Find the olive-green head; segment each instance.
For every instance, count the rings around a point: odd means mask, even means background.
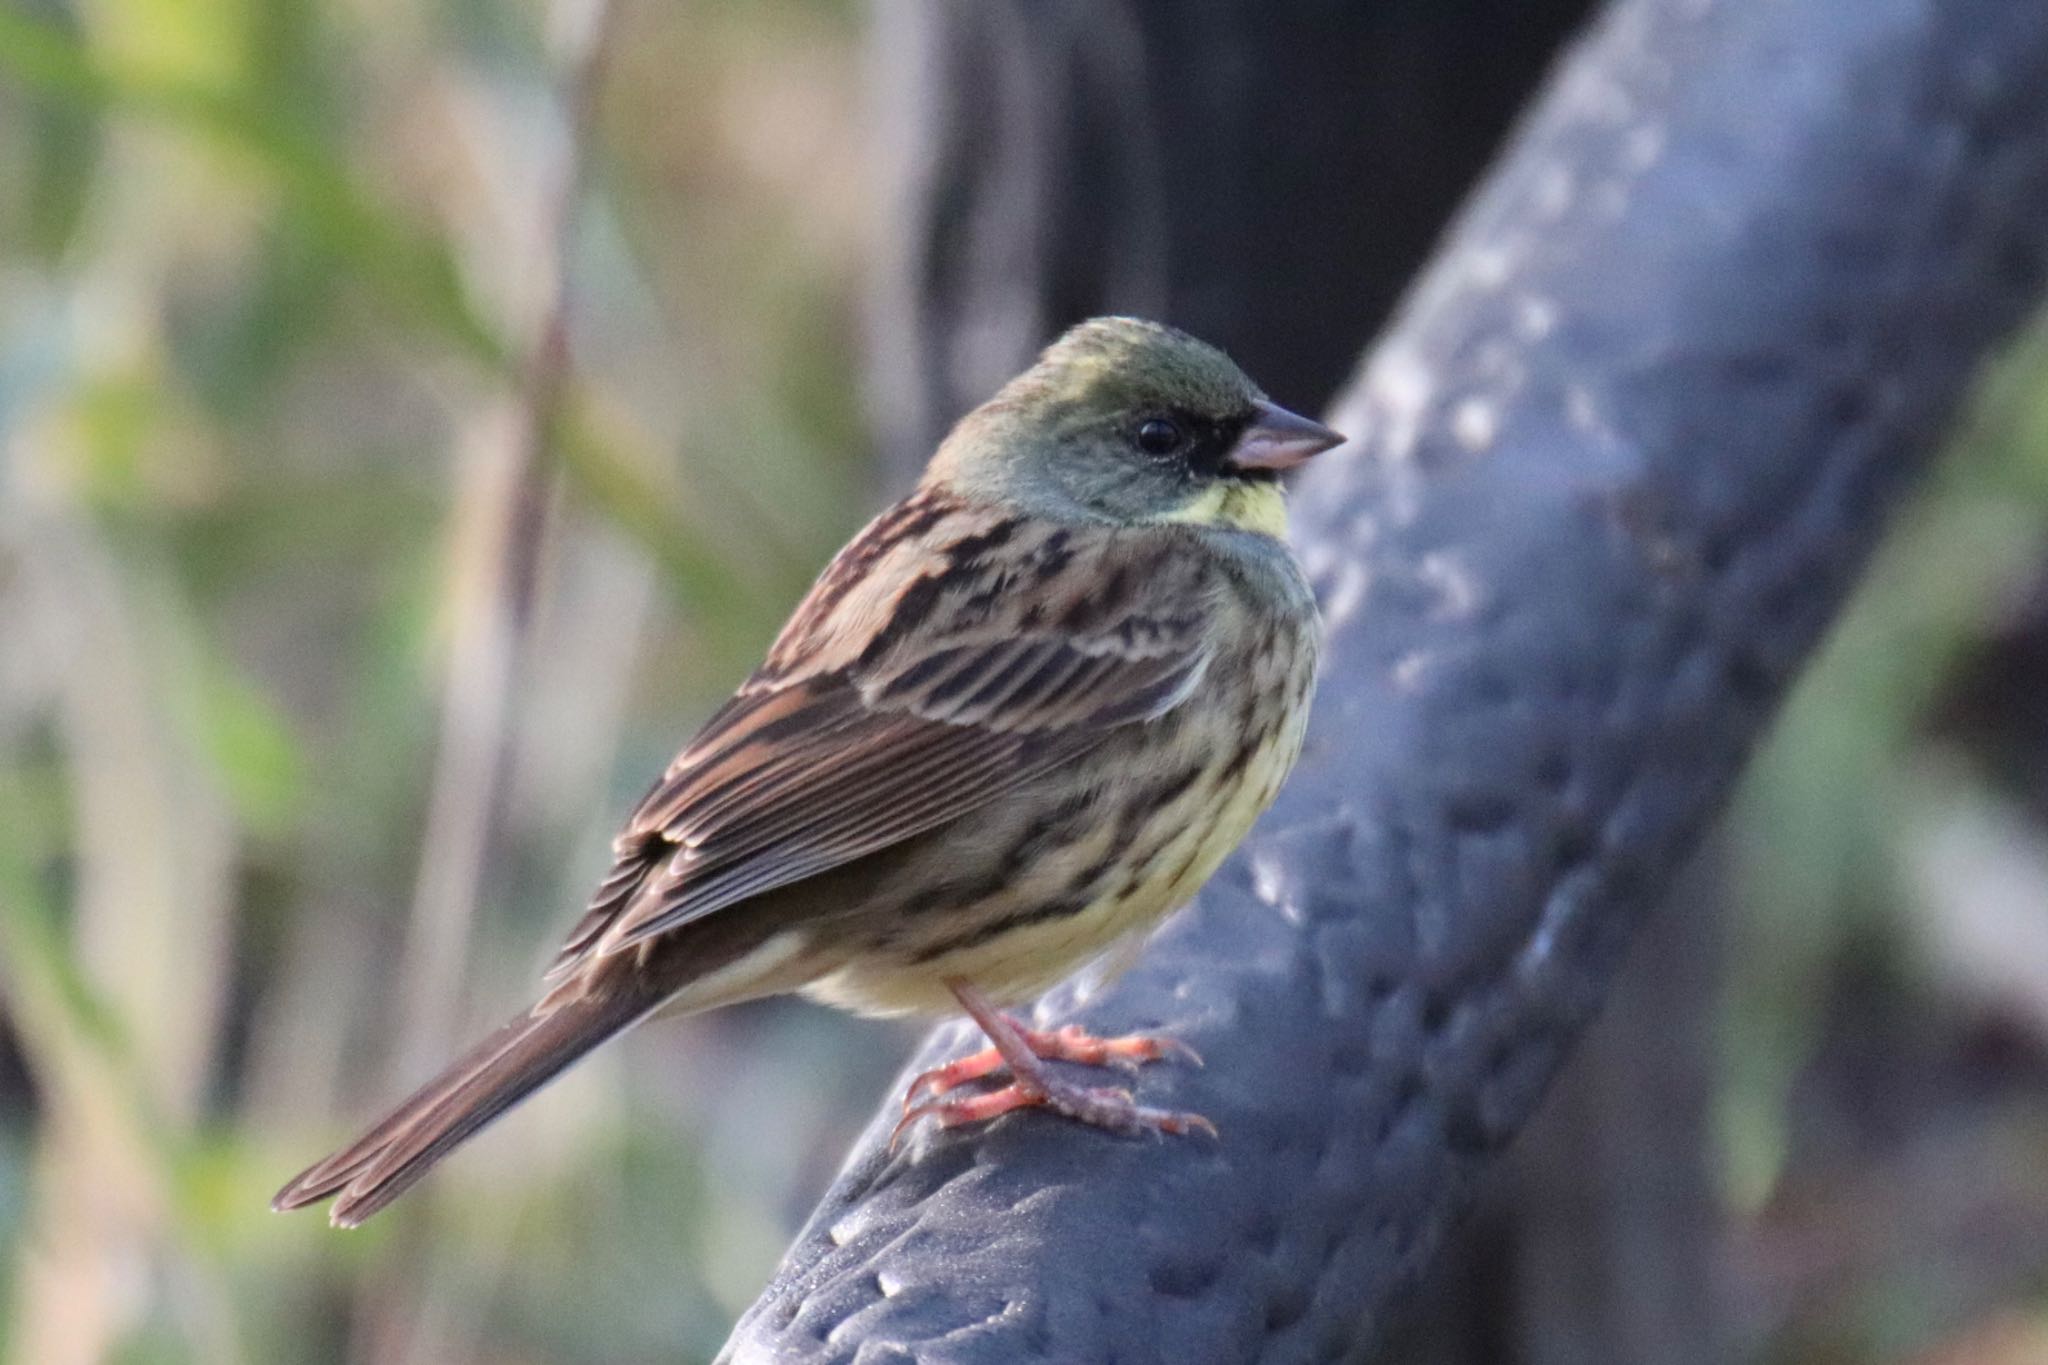
[[[1344,440],[1338,433],[1274,405],[1225,353],[1174,328],[1135,318],[1106,316],[1079,324],[1046,349],[1034,365],[958,423],[933,460],[925,479],[971,495],[1008,501],[1042,516],[1128,524],[1163,521],[1222,522],[1269,530],[1280,513],[1277,474]]]

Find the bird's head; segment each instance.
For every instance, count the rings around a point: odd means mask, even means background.
[[[1046,517],[1131,524],[1173,522],[1217,525],[1281,535],[1285,524],[1278,474],[1343,441],[1340,434],[1276,405],[1221,351],[1171,327],[1130,317],[1107,317],[1080,323],[1043,352],[1036,363],[959,423],[934,458],[925,480],[973,496],[1015,503]]]

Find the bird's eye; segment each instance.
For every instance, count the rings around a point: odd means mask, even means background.
[[[1181,447],[1184,438],[1180,426],[1172,420],[1160,416],[1146,420],[1138,429],[1136,435],[1136,442],[1140,451],[1153,456],[1165,456],[1173,454]]]

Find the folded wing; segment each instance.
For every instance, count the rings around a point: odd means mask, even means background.
[[[1080,550],[1069,532],[923,493],[884,514],[838,556],[806,598],[762,668],[707,724],[642,801],[615,846],[616,862],[549,973],[555,981],[691,921],[930,831],[1075,758],[1117,727],[1162,715],[1193,691],[1209,659],[1205,589],[1191,556],[1162,554],[1167,527],[1105,533]]]

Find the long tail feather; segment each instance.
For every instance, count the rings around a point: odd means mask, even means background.
[[[396,1199],[453,1149],[596,1046],[638,1020],[657,1003],[632,993],[608,998],[586,997],[565,1001],[545,1014],[521,1013],[408,1098],[358,1140],[298,1175],[274,1197],[272,1208],[283,1212],[334,1198],[329,1220],[337,1227],[355,1227]]]

